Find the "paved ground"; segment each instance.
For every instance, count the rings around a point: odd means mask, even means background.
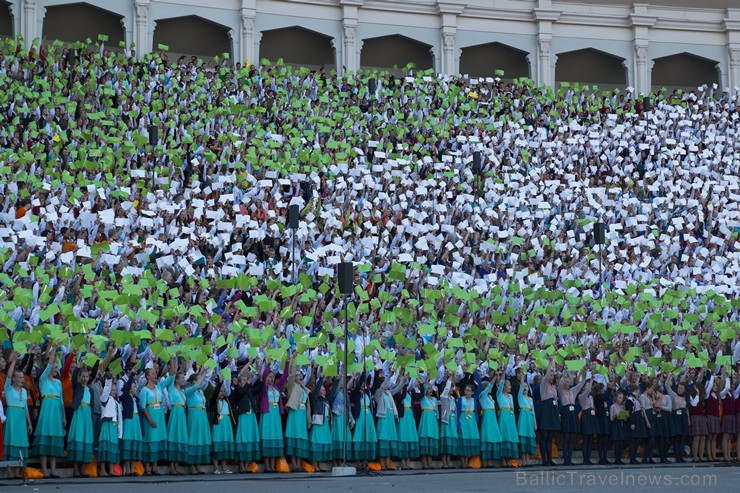
[[[207,493],[216,489],[220,492],[231,491],[251,491],[270,493],[296,492],[300,491],[328,493],[337,492],[370,493],[414,491],[451,493],[466,492],[514,491],[524,493],[569,493],[598,491],[646,491],[657,493],[691,492],[711,489],[725,493],[736,491],[740,482],[740,466],[728,467],[701,465],[700,466],[612,467],[539,468],[508,470],[503,469],[455,471],[401,471],[370,477],[334,478],[327,474],[308,474],[302,473],[278,475],[272,474],[184,477],[158,477],[95,479],[36,480],[24,487],[20,481],[0,480],[0,489],[4,492],[30,492],[48,493],[64,491],[84,493],[127,493],[134,489],[139,493]]]

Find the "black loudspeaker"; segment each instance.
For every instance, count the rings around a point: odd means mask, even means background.
[[[155,125],[150,125],[148,130],[149,134],[149,143],[152,147],[157,146],[159,141],[158,136],[158,127]]]
[[[481,157],[481,152],[479,151],[474,151],[473,156],[473,169],[476,174],[480,173],[481,169],[482,160]]]
[[[351,294],[353,290],[353,264],[350,262],[343,262],[338,265],[338,273],[339,289],[341,294]]]
[[[370,94],[374,94],[376,91],[377,87],[375,78],[370,78],[368,82],[368,89],[370,93]]]
[[[595,224],[594,233],[595,243],[601,245],[605,245],[605,241],[606,225],[603,223],[599,222]]]
[[[646,97],[643,97],[643,111],[647,112],[650,111],[651,111],[651,104],[650,99],[648,96],[644,96]]]
[[[69,49],[67,53],[67,61],[69,66],[71,67],[75,65],[76,63],[77,54],[76,53],[76,49]]]
[[[299,212],[299,206],[296,204],[294,204],[289,207],[288,214],[288,224],[290,229],[297,229],[299,226],[299,221],[300,217]]]

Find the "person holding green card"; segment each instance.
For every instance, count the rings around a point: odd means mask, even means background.
[[[439,422],[439,403],[434,394],[435,390],[434,386],[429,383],[427,378],[427,382],[424,386],[425,393],[421,400],[421,416],[418,429],[419,443],[419,450],[421,457],[422,469],[431,469],[433,466],[432,461],[434,457],[438,456],[439,452],[440,423]]]
[[[142,457],[144,464],[145,475],[159,475],[158,462],[167,458],[167,434],[164,410],[162,404],[163,390],[173,382],[174,376],[170,375],[157,384],[157,373],[153,365],[146,367],[145,372],[146,386],[141,389],[139,400],[142,414],[144,418],[142,422],[142,440],[143,444]]]
[[[212,440],[206,407],[206,400],[203,389],[207,368],[203,365],[198,373],[192,374],[188,379],[188,387],[185,392],[186,396],[188,435],[188,461],[191,475],[205,474],[199,466],[210,463],[211,457]]]
[[[490,394],[492,390],[498,382],[500,375],[496,374],[491,381],[487,377],[483,379],[483,388],[478,398],[480,402],[481,416],[481,455],[482,467],[494,467],[494,460],[501,459],[502,455],[501,449],[503,440],[496,415],[496,405],[494,400]],[[517,457],[518,455],[518,445],[517,447]]]
[[[46,477],[59,478],[56,467],[57,458],[64,457],[65,453],[64,441],[66,421],[63,405],[63,398],[61,381],[57,378],[58,374],[58,368],[56,360],[56,355],[58,347],[57,343],[50,343],[45,354],[46,366],[39,379],[39,387],[42,399],[40,411],[33,442],[33,452],[40,457],[42,474]]]
[[[458,454],[463,468],[469,467],[468,461],[472,456],[479,455],[480,451],[480,434],[478,424],[478,404],[477,400],[482,388],[480,373],[476,370],[472,375],[476,383],[467,383],[464,387],[464,395],[458,399],[456,405],[458,414],[457,419],[457,429],[459,436]]]

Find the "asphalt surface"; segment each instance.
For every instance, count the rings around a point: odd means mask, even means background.
[[[84,493],[127,493],[134,490],[138,493],[203,493],[232,491],[248,491],[272,493],[295,492],[299,491],[329,493],[335,492],[374,493],[396,491],[453,492],[477,492],[504,491],[544,493],[607,491],[646,491],[658,493],[694,492],[708,489],[725,492],[737,491],[740,484],[740,465],[722,466],[699,464],[644,467],[616,467],[610,466],[557,468],[496,469],[437,471],[404,471],[384,473],[370,477],[333,478],[327,473],[304,474],[208,475],[203,476],[77,479],[49,480],[34,480],[23,486],[21,481],[0,479],[0,489],[4,492],[30,492],[48,493],[64,491]]]

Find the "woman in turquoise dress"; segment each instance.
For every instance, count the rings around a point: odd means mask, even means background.
[[[501,451],[502,462],[504,467],[508,467],[508,463],[507,459],[514,459],[519,457],[519,436],[516,423],[514,408],[514,400],[511,394],[511,382],[507,379],[503,378],[499,381],[497,393],[497,400],[500,411],[499,421],[501,434],[502,438]]]
[[[323,384],[323,378],[320,378],[315,388],[311,393],[311,407],[312,413],[310,437],[309,438],[311,458],[313,465],[316,470],[324,470],[321,466],[322,462],[332,461],[331,412],[325,388]]]
[[[66,416],[64,411],[62,387],[61,381],[57,378],[58,369],[54,361],[50,359],[39,380],[39,388],[41,396],[41,406],[33,443],[33,452],[40,457],[42,474],[46,477],[58,478],[56,467],[57,458],[65,456],[64,440],[66,423]],[[54,356],[55,351],[48,356]]]
[[[260,438],[257,417],[257,410],[256,397],[261,393],[263,385],[259,380],[252,384],[253,375],[246,364],[238,376],[236,385],[232,390],[230,397],[233,412],[237,415],[237,424],[235,440],[235,458],[239,465],[239,472],[244,473],[248,472],[247,466],[249,462],[260,460]]]
[[[341,466],[345,458],[344,437],[351,437],[351,430],[354,426],[354,418],[350,410],[350,402],[348,393],[343,390],[341,378],[335,376],[331,389],[329,393],[328,400],[331,406],[331,427],[332,461],[334,467]],[[347,444],[346,452],[347,459],[351,456],[351,444]],[[349,376],[347,385],[351,387],[351,378]]]
[[[400,417],[397,426],[397,455],[401,462],[402,469],[410,469],[410,459],[419,459],[419,437],[416,423],[412,409],[412,401],[411,394],[407,392],[404,386],[403,396],[399,396],[403,407],[402,411],[399,410]]]
[[[98,477],[114,476],[114,465],[120,463],[119,419],[122,415],[121,405],[118,401],[118,387],[115,379],[109,375],[106,379],[104,388],[100,398],[103,409],[101,425],[99,435],[97,455],[97,459],[99,466]],[[108,470],[106,473],[106,463]]]
[[[197,387],[193,386],[189,387],[186,391],[181,390],[186,380],[182,372],[177,372],[172,382],[167,388],[167,392],[170,403],[170,410],[167,422],[167,457],[170,464],[170,474],[175,475],[184,474],[180,469],[180,463],[187,463],[188,459],[188,428],[186,408],[187,397],[196,391]]]
[[[13,351],[7,360],[9,365],[7,374],[11,378],[6,378],[4,386],[6,409],[5,407],[6,418],[4,429],[4,460],[8,461],[27,460],[29,444],[28,437],[33,432],[30,415],[27,405],[27,392],[24,386],[24,372],[14,370],[18,354]],[[22,479],[22,468],[10,468],[10,474],[16,478]]]
[[[530,456],[536,454],[537,445],[536,444],[536,424],[534,411],[533,400],[529,395],[529,386],[524,380],[524,375],[520,374],[520,382],[518,394],[519,414],[517,424],[517,428],[519,436],[519,449],[521,457],[522,466],[530,466]]]
[[[136,372],[131,372],[123,387],[120,400],[123,408],[123,432],[120,445],[121,457],[124,467],[124,475],[129,476],[134,475],[133,467],[135,462],[141,461],[143,456],[143,444],[141,422],[137,395],[138,387],[136,383]]]
[[[83,465],[92,462],[94,436],[91,407],[92,395],[88,387],[89,373],[87,369],[77,367],[72,377],[73,387],[73,406],[74,412],[70,425],[67,449],[67,459],[73,463],[73,477],[81,477],[85,476],[82,472]]]
[[[291,470],[295,471],[300,469],[300,459],[310,459],[310,450],[308,436],[308,427],[310,423],[309,397],[309,393],[302,380],[302,376],[294,370],[291,370],[292,377],[288,386],[287,419],[285,430],[285,434],[286,456],[290,457],[291,465]]]
[[[439,429],[438,404],[437,400],[434,396],[434,389],[432,385],[427,384],[425,387],[425,394],[421,400],[421,416],[418,429],[419,443],[419,449],[423,469],[432,469],[432,459],[439,454]]]
[[[483,382],[484,387],[479,397],[479,401],[482,415],[481,422],[481,459],[483,467],[494,467],[494,460],[501,458],[501,450],[502,438],[496,414],[496,409],[494,401],[490,394],[495,382]]]
[[[275,380],[275,375],[270,369],[269,359],[265,364],[262,379],[264,384],[261,396],[260,407],[261,412],[259,433],[261,441],[262,455],[264,460],[265,472],[276,472],[276,458],[282,457],[284,452],[284,442],[281,416],[284,411],[283,405],[280,401],[280,393],[289,376],[288,371],[290,360],[286,361],[283,373],[279,379]]]
[[[480,374],[476,371],[474,375],[476,381],[476,385],[470,384],[465,385],[464,396],[458,399],[457,403],[458,419],[458,431],[460,435],[458,447],[458,454],[460,457],[463,469],[468,467],[468,458],[480,454],[480,435],[478,427],[477,398],[481,390]]]
[[[386,469],[390,469],[390,457],[396,455],[398,437],[396,423],[398,419],[398,413],[392,393],[388,389],[389,381],[387,377],[375,395],[376,402],[382,398],[385,415],[379,416],[380,406],[378,405],[376,409],[377,422],[378,448],[378,455],[381,468]]]
[[[164,411],[162,407],[163,390],[171,384],[175,377],[169,376],[157,384],[157,376],[155,368],[149,368],[144,372],[148,384],[140,391],[140,406],[143,417],[142,426],[143,449],[142,458],[145,468],[145,475],[159,475],[157,464],[159,460],[166,459],[167,449],[167,432]]]
[[[191,474],[205,474],[200,468],[201,465],[210,463],[212,442],[209,422],[206,410],[206,399],[201,387],[204,376],[204,367],[198,374],[192,375],[188,378],[189,387],[186,391],[187,417],[188,429],[188,462]]]
[[[459,447],[459,439],[457,413],[457,400],[455,396],[458,390],[451,390],[452,381],[452,377],[450,376],[441,396],[441,406],[442,412],[440,418],[440,435],[439,448],[442,460],[442,468],[447,469],[452,468],[451,457],[458,455]]]
[[[226,396],[226,388],[223,384],[223,382],[220,378],[210,400],[209,406],[212,423],[212,441],[214,474],[219,474],[223,473],[227,474],[231,474],[231,470],[227,469],[227,461],[234,460],[234,433],[232,411]]]
[[[368,461],[373,461],[376,459],[377,435],[376,429],[371,408],[371,397],[366,393],[365,382],[365,376],[363,373],[359,378],[352,392],[352,397],[353,411],[355,422],[352,439],[352,448],[351,460],[358,461],[358,465],[363,468],[367,468]]]

